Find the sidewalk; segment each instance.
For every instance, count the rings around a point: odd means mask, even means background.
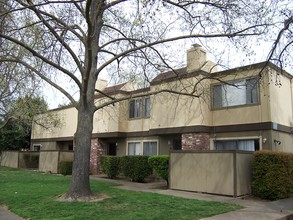
[[[190,192],[175,190],[167,189],[165,182],[142,183],[138,183],[123,181],[107,179],[102,176],[92,176],[91,179],[101,181],[113,182],[120,185],[115,188],[129,190],[150,192],[192,199],[223,202],[225,203],[238,204],[244,206],[245,208],[238,210],[207,218],[201,220],[235,220],[233,219],[242,220],[293,220],[293,198],[285,199],[271,202],[271,201],[254,200],[247,198],[235,198],[231,197],[214,195],[199,193]]]
[[[0,206],[0,220],[23,220],[22,218],[11,212],[4,207],[2,206]]]

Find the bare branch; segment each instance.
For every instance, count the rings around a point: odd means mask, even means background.
[[[13,62],[18,63],[24,66],[32,71],[36,74],[42,79],[61,92],[68,98],[75,107],[77,107],[77,103],[71,95],[67,92],[62,87],[55,83],[53,81],[46,77],[39,71],[27,63],[23,61],[14,59],[1,59],[0,62]]]
[[[68,70],[53,62],[48,59],[26,44],[14,38],[1,33],[0,31],[0,37],[1,37],[10,41],[22,47],[32,53],[33,55],[34,56],[40,59],[46,63],[54,67],[67,75],[71,78],[72,78],[74,82],[78,85],[79,88],[81,88],[81,85],[78,79],[75,75],[68,71]]]
[[[233,33],[217,34],[204,35],[198,34],[185,35],[166,39],[160,40],[153,42],[148,43],[140,46],[135,47],[118,54],[114,57],[99,67],[96,72],[96,75],[98,75],[100,71],[101,71],[107,66],[117,59],[121,57],[131,53],[142,49],[145,48],[169,42],[181,40],[185,39],[198,38],[221,38],[225,37],[229,38],[245,36],[250,36],[259,35],[262,33],[244,33],[247,31],[253,29],[257,27],[263,27],[265,24],[261,25],[255,25]]]

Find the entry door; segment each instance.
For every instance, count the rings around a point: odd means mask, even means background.
[[[116,156],[117,152],[117,150],[116,143],[109,143],[108,148],[108,155],[115,156]]]

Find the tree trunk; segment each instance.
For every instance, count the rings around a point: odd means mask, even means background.
[[[71,184],[68,192],[66,198],[75,200],[81,198],[89,198],[92,194],[90,187],[89,179],[90,163],[90,158],[91,140],[93,125],[93,118],[94,112],[89,106],[85,104],[81,101],[78,110],[78,121],[77,130],[74,137],[74,141],[75,145],[74,154],[73,167]]]

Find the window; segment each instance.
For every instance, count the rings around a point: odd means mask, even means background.
[[[33,151],[40,151],[41,147],[41,145],[40,144],[36,144],[34,145],[33,146]]]
[[[148,96],[144,98],[140,98],[132,100],[129,103],[129,118],[133,119],[134,118],[139,118],[143,117],[145,118],[150,117],[150,97]]]
[[[150,97],[148,96],[149,97],[145,97],[144,108],[144,117],[150,117]]]
[[[214,142],[216,151],[217,150],[236,150],[251,151],[255,151],[259,150],[259,140],[257,139],[253,140],[253,139],[251,140],[219,140]]]
[[[157,155],[157,142],[143,142],[143,155],[148,156],[152,156]]]
[[[130,101],[129,110],[129,118],[139,118],[141,117],[142,109],[142,99],[140,98],[138,99],[132,100]]]
[[[158,145],[157,141],[139,141],[137,142],[128,142],[128,155],[139,155],[150,156],[157,155],[158,153]]]
[[[128,155],[141,155],[140,148],[141,148],[140,144],[142,143],[139,142],[129,142],[128,145]]]
[[[225,107],[235,106],[242,105],[258,103],[259,102],[258,79],[257,77],[243,80],[239,80],[231,82],[228,84],[215,85],[212,89],[212,100],[213,108],[215,109]]]

